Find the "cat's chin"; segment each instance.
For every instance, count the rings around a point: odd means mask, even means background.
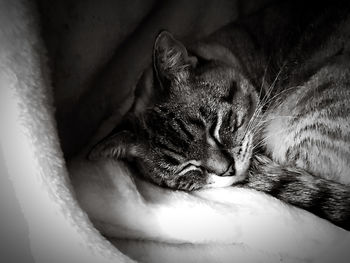
[[[227,187],[240,182],[244,181],[247,178],[246,173],[238,174],[231,176],[219,176],[215,174],[211,173],[207,175],[209,176],[208,177],[206,186],[203,188],[212,188]]]

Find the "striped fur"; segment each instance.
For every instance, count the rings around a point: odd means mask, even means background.
[[[136,92],[139,96],[124,123],[92,150],[90,158],[112,157],[120,159],[128,159],[135,163],[141,173],[156,184],[170,188],[190,191],[205,187],[219,187],[237,184],[268,193],[283,201],[307,210],[346,229],[350,229],[350,69],[349,57],[350,29],[349,6],[324,6],[320,4],[307,6],[304,2],[290,1],[266,9],[252,17],[226,27],[194,45],[188,50],[168,32],[161,32],[155,42],[153,56],[154,82],[139,86]],[[150,99],[148,105],[144,98]]]
[[[309,211],[321,217],[329,220],[335,224],[345,229],[350,230],[350,189],[349,185],[341,184],[312,174],[303,169],[298,168],[294,166],[280,165],[263,155],[256,155],[252,163],[249,179],[247,180],[246,187],[252,188],[269,194],[283,201]]]

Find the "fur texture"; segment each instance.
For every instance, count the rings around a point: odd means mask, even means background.
[[[112,134],[95,147],[90,154],[91,159],[108,157],[133,160],[144,176],[161,186],[190,191],[202,188],[227,186],[239,183],[270,194],[284,201],[312,212],[346,229],[350,227],[349,175],[350,143],[350,130],[348,125],[350,116],[348,84],[349,77],[348,62],[349,6],[318,5],[316,9],[298,2],[283,2],[241,22],[227,26],[188,50],[167,32],[161,32],[155,41],[153,55],[154,77],[154,98],[141,112],[136,112],[134,107],[122,125],[117,127]],[[251,159],[256,157],[259,151],[271,157],[271,164],[259,161],[248,174]],[[256,17],[264,16],[267,24],[282,23],[270,28],[255,27]],[[270,45],[270,38],[277,35],[282,37]],[[287,13],[287,17],[280,22],[281,16]],[[314,44],[316,52],[309,51]],[[268,28],[274,32],[265,32]],[[265,167],[259,170],[259,165]]]

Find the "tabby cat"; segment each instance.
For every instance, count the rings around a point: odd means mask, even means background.
[[[135,104],[123,122],[116,127],[113,132],[93,148],[89,155],[90,159],[106,158],[127,159],[135,164],[144,176],[160,186],[189,191],[207,187],[222,187],[236,184],[265,192],[295,206],[305,209],[350,231],[350,52],[350,16],[349,7],[345,5],[304,4],[295,1],[282,3],[267,8],[260,12],[221,29],[207,38],[196,43],[187,49],[168,32],[162,31],[155,40],[153,55],[154,83],[137,86]]]

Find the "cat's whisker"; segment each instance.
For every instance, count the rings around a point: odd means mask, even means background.
[[[251,125],[252,127],[254,120],[255,122],[255,118],[254,113],[253,115],[250,119],[243,133],[243,137],[244,139],[246,135],[247,133],[247,132],[251,130]]]
[[[271,101],[276,101],[276,98],[281,95],[287,92],[296,88],[295,86],[289,88],[277,93],[262,104],[257,107],[254,112],[247,126],[246,130],[244,134],[249,130],[254,134],[255,134],[261,130],[264,126],[263,124],[264,124],[270,121],[275,118],[280,117],[292,117],[289,115],[284,115],[286,116],[278,115],[274,115],[274,118],[271,118],[263,120],[256,121],[259,116],[261,116],[262,108]],[[276,103],[274,107],[276,107],[280,104]]]
[[[265,105],[265,103],[261,103],[260,100],[257,106],[252,115],[252,116],[249,121],[244,132],[244,136],[246,135],[247,131],[249,131],[251,129],[252,125],[254,125],[256,121],[261,115],[262,112]]]
[[[280,68],[276,75],[274,79],[263,98],[261,99],[261,103],[265,106],[267,105],[267,101],[265,100],[269,100],[269,98],[271,94],[274,89],[279,78],[282,73],[284,68],[287,64],[287,61],[285,61]]]
[[[284,133],[290,129],[288,128],[284,128],[286,129],[283,129],[276,133],[272,134],[268,136],[264,136],[263,138],[259,139],[259,141],[253,146],[253,150],[254,150],[259,147],[265,143],[266,143],[266,141],[273,137],[277,136]]]
[[[259,99],[261,96],[261,94],[265,85],[265,81],[268,69],[269,69],[270,63],[272,59],[272,55],[270,55],[268,61],[264,70],[264,72],[261,83],[260,88],[259,95]]]
[[[275,116],[260,120],[256,123],[256,124],[251,130],[254,135],[258,134],[262,130],[263,130],[265,126],[264,124],[268,123],[272,120],[273,120],[277,118],[290,118],[294,116],[288,115],[275,115]]]
[[[262,112],[263,106],[261,106],[260,107],[259,102],[253,113],[247,125],[245,132],[250,129],[251,125],[255,120],[256,118],[260,116],[261,112]]]
[[[261,114],[263,111],[262,112],[263,107],[261,107],[257,108],[254,112],[253,115],[250,119],[248,123],[247,127],[244,133],[244,135],[248,132],[246,131],[252,130],[250,129],[254,130],[254,127],[258,125],[259,121],[258,118],[262,116]],[[254,135],[254,132],[253,133]]]
[[[275,107],[269,109],[272,109],[279,106],[281,104],[277,103],[278,97],[287,92],[297,88],[297,86],[293,86],[289,88],[288,88],[277,93],[270,98],[266,101],[266,104],[271,103],[269,102],[273,101],[275,105],[273,106]]]

